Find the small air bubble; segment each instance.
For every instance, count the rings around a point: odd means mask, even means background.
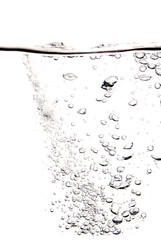
[[[159,82],[156,82],[154,85],[154,86],[156,89],[160,89],[161,85]]]
[[[151,55],[150,53],[150,58],[153,60],[157,60],[158,58],[157,54],[153,53]]]
[[[119,224],[122,223],[123,219],[121,216],[117,216],[112,219],[112,220],[115,224]]]
[[[67,74],[63,74],[63,78],[67,80],[72,81],[76,79],[78,77],[73,73],[65,73]]]
[[[98,153],[98,150],[94,148],[91,148],[91,151],[94,153]]]
[[[110,150],[109,153],[110,156],[115,156],[116,152],[114,150]]]
[[[121,58],[121,54],[117,53],[116,55],[115,53],[115,57],[116,59],[120,59]]]
[[[145,53],[143,52],[136,52],[135,55],[136,58],[140,59],[144,57],[145,55]]]
[[[69,109],[70,108],[73,108],[75,106],[72,104],[68,104]]]
[[[115,229],[113,232],[114,235],[117,235],[121,233],[121,229]]]
[[[86,108],[82,108],[76,113],[82,114],[82,115],[86,114],[87,111]]]
[[[126,144],[124,147],[124,149],[132,149],[133,145],[132,141],[131,143]]]
[[[116,135],[112,135],[112,138],[115,140],[119,140],[120,138],[120,136]]]
[[[127,136],[123,135],[121,136],[122,140],[126,140]]]
[[[109,119],[117,122],[119,121],[119,119],[114,113],[110,113],[109,115]]]
[[[106,125],[108,123],[104,120],[102,120],[100,121],[102,125]]]
[[[132,208],[131,207],[130,212],[131,215],[135,215],[139,213],[139,208]]]
[[[109,98],[113,95],[109,92],[108,92],[104,94],[104,97]]]
[[[155,71],[157,75],[161,76],[161,65],[157,65],[155,68]]]
[[[98,136],[99,138],[103,138],[104,136],[104,134],[99,134]]]
[[[107,142],[103,142],[102,145],[104,147],[106,147],[110,144]]]
[[[141,58],[139,62],[142,64],[146,64],[144,65],[148,64],[147,60],[145,58],[142,58],[142,60]]]
[[[112,203],[113,201],[113,199],[108,197],[107,199],[106,197],[106,202],[108,203]]]
[[[51,208],[50,211],[52,214],[54,212],[53,208]]]
[[[117,215],[119,212],[120,207],[119,206],[118,204],[114,202],[114,203],[111,204],[111,208],[110,209],[112,213]]]
[[[97,68],[96,64],[95,66],[94,64],[93,69],[96,70]]]
[[[69,181],[65,183],[66,188],[67,187],[71,187],[71,183]]]
[[[58,56],[55,56],[54,59],[55,60],[57,61],[59,58]]]
[[[156,55],[159,57],[157,58],[161,58],[161,52],[157,52]]]
[[[108,90],[108,87],[112,87],[116,84],[114,83],[117,83],[118,79],[119,78],[115,76],[111,76],[109,77],[103,81],[101,88],[106,89],[104,90]]]
[[[142,72],[145,72],[147,70],[147,66],[145,65],[141,65],[143,66],[140,66],[139,70]]]
[[[154,150],[154,146],[153,145],[149,145],[147,148],[148,151],[153,151]]]
[[[151,76],[147,75],[140,75],[138,76],[141,81],[149,81],[151,78]]]
[[[128,160],[132,158],[133,154],[129,154],[131,155],[125,155],[122,157],[124,160]]]
[[[126,168],[122,166],[118,166],[120,167],[117,167],[117,171],[118,173],[122,173],[125,169]]]
[[[79,151],[81,153],[85,153],[86,151],[86,149],[84,148],[80,148]]]
[[[148,63],[148,65],[147,65],[149,69],[155,69],[156,65],[152,63]]]
[[[147,215],[144,211],[141,215],[141,218],[144,219],[145,219]]]
[[[135,184],[137,185],[141,185],[141,180],[135,180]]]
[[[122,212],[122,216],[125,217],[125,218],[129,216],[129,211],[125,210],[127,211]]]

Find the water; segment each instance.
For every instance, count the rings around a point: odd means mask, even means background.
[[[48,149],[49,158],[45,161],[52,179],[53,191],[57,193],[49,205],[48,210],[52,215],[56,214],[60,215],[59,230],[70,231],[75,230],[78,235],[84,234],[101,235],[112,234],[117,235],[129,230],[129,224],[135,228],[140,219],[145,219],[147,210],[139,205],[144,191],[143,184],[161,162],[161,154],[158,141],[160,134],[160,126],[161,78],[161,53],[156,49],[121,49],[108,52],[101,48],[87,52],[72,51],[65,48],[64,44],[50,45],[50,52],[23,53],[23,61],[31,86],[34,90],[34,99],[41,126],[44,131],[44,141]]]

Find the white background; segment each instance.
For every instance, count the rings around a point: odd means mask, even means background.
[[[149,1],[141,0],[130,1],[126,0],[118,1],[120,0],[83,0],[79,1],[69,0],[61,0],[57,1],[53,0],[48,0],[44,1],[40,0],[30,0],[26,1],[16,0],[15,1],[7,0],[1,1],[0,10],[0,45],[24,45],[46,43],[53,41],[62,41],[73,46],[81,45],[92,46],[96,44],[105,43],[149,42],[154,41],[160,41],[160,1],[158,0]]]
[[[1,143],[0,175],[0,239],[7,240],[13,239],[34,240],[42,240],[61,239],[75,237],[70,234],[64,235],[57,230],[56,223],[51,215],[46,213],[42,207],[47,202],[46,196],[50,195],[50,189],[45,188],[48,184],[49,179],[39,160],[45,158],[45,153],[43,149],[43,141],[36,122],[33,107],[32,97],[29,84],[25,75],[25,71],[19,64],[21,61],[21,55],[15,61],[15,55],[8,53],[0,53],[0,107],[1,111],[0,138]],[[160,1],[100,1],[90,1],[86,0],[76,1],[47,1],[22,1],[18,0],[14,1],[7,0],[0,3],[0,46],[32,46],[46,43],[54,41],[62,41],[68,45],[77,46],[93,46],[102,43],[122,43],[137,42],[141,43],[156,42],[161,42],[160,27],[161,18],[160,15]],[[160,178],[159,173],[152,179],[150,191],[146,196],[145,203],[149,208],[149,215],[148,219],[141,229],[131,235],[117,236],[118,239],[148,239],[155,238],[156,240],[160,239],[160,218],[161,206],[160,208],[161,197],[158,191]],[[87,238],[85,236],[80,239]]]

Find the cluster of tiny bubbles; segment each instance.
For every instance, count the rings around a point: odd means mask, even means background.
[[[70,94],[72,102],[65,98],[63,101],[67,102],[68,107],[68,111],[75,111],[70,120],[70,126],[73,126],[71,133],[67,132],[63,127],[66,122],[66,113],[57,120],[55,114],[51,115],[49,100],[42,98],[46,93],[42,94],[43,90],[36,86],[36,80],[32,71],[30,77],[30,81],[37,94],[35,99],[41,116],[41,124],[48,135],[49,151],[49,171],[51,171],[53,187],[56,190],[49,209],[52,214],[56,214],[59,208],[61,212],[59,227],[68,231],[74,229],[78,235],[86,234],[99,235],[104,235],[108,234],[119,235],[130,222],[136,222],[139,218],[145,220],[147,213],[142,212],[138,203],[143,194],[140,190],[144,183],[143,179],[137,176],[137,171],[133,170],[137,162],[138,153],[134,150],[138,142],[129,137],[128,133],[121,129],[122,117],[117,108],[111,110],[106,114],[98,116],[99,124],[94,127],[93,132],[87,128],[83,137],[84,130],[81,124],[83,120],[83,115],[88,116],[90,111],[81,97],[81,108],[77,108],[74,95]],[[134,74],[134,79],[143,85],[152,80],[152,76],[148,71],[154,71],[157,76],[161,76],[161,66],[157,61],[161,57],[161,53],[151,54],[139,51],[134,54],[134,58],[139,66],[139,74]],[[110,109],[110,102],[113,98],[115,89],[118,85],[118,76],[109,74],[101,79],[99,87],[104,98],[96,98],[99,106],[104,103],[105,108],[101,108],[107,110],[106,106]],[[144,154],[147,154],[149,161],[156,162],[161,161],[161,155],[155,153],[155,146],[151,145],[144,145]],[[66,84],[73,84],[74,80],[79,80],[79,75],[71,72],[61,73],[61,77]],[[134,95],[131,99],[127,100],[127,106],[131,111],[136,110],[139,106],[139,100]],[[143,169],[143,174],[148,175],[152,174],[152,168],[147,167]],[[99,60],[102,55],[97,55],[91,54],[89,60]],[[157,92],[161,87],[159,80],[153,84]],[[31,71],[29,59],[27,62],[28,71]],[[118,59],[122,56],[118,53],[113,56]],[[75,129],[77,125],[81,133],[80,136]],[[57,100],[57,105],[61,105],[61,97]],[[98,69],[95,64],[92,71]],[[136,224],[134,228],[138,229],[140,225]],[[90,124],[90,117],[86,120]],[[55,57],[58,63],[60,58]],[[85,142],[88,137],[88,144]],[[60,44],[60,48],[65,46]],[[125,78],[122,77],[122,83]],[[51,108],[55,108],[53,104]],[[132,94],[135,95],[135,90]],[[78,117],[80,122],[77,122]]]

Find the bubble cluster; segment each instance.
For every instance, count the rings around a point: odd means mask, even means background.
[[[154,95],[160,91],[161,85],[160,77],[161,71],[159,60],[161,53],[151,54],[141,51],[139,51],[134,54],[118,55],[117,59],[113,56],[118,65],[120,61],[128,56],[138,68],[138,72],[133,69],[133,78],[129,81],[128,77],[119,77],[119,70],[108,63],[109,56],[97,56],[91,55],[86,63],[75,57],[68,58],[72,62],[68,71],[77,72],[77,76],[71,72],[64,74],[60,55],[57,61],[51,64],[51,68],[53,71],[53,64],[58,64],[60,60],[60,69],[53,79],[65,78],[61,81],[55,81],[53,87],[44,80],[41,75],[36,77],[31,67],[33,63],[27,57],[25,63],[28,70],[28,77],[35,91],[34,99],[37,105],[38,113],[40,120],[40,124],[43,128],[48,151],[48,162],[46,163],[51,176],[51,183],[54,191],[53,198],[50,202],[49,212],[54,216],[55,213],[60,217],[59,228],[69,232],[73,228],[78,235],[87,234],[97,235],[96,236],[109,234],[118,235],[126,230],[133,224],[138,229],[136,224],[141,219],[146,219],[146,209],[140,208],[140,202],[144,195],[144,178],[149,179],[154,166],[161,161],[161,154],[157,150],[155,145],[153,139],[147,137],[147,132],[151,119],[147,119],[152,114],[145,110],[146,116],[144,116],[144,110],[153,104],[155,109],[155,97],[151,98],[150,91],[154,91]],[[109,64],[108,68],[98,74],[99,70],[103,65],[99,65],[99,61],[105,61],[105,65]],[[87,64],[91,72],[91,76],[83,72]],[[97,65],[90,66],[92,59],[92,64],[97,60]],[[48,59],[47,68],[52,60]],[[126,94],[120,93],[126,88]],[[152,87],[148,88],[148,80]],[[137,93],[144,92],[141,97]],[[91,80],[96,73],[96,79]],[[153,73],[158,78],[154,80]],[[136,89],[131,88],[132,85],[136,86]],[[153,98],[153,103],[149,101]],[[65,61],[68,59],[64,57]]]

